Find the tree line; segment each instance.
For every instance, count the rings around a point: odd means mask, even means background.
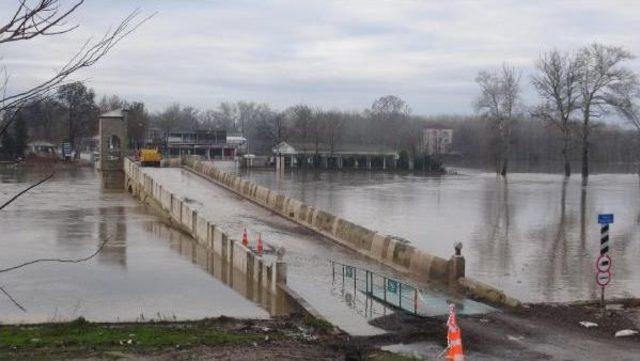
[[[81,82],[72,82],[60,86],[47,96],[25,102],[16,112],[5,112],[3,121],[9,125],[1,138],[1,151],[4,158],[10,159],[23,157],[29,140],[39,140],[52,142],[57,145],[63,142],[69,143],[77,156],[85,144],[98,133],[98,117],[101,113],[120,108],[126,108],[128,112],[128,137],[129,145],[134,148],[143,144],[149,123],[149,114],[142,102],[127,102],[116,96],[102,97],[100,101],[96,102],[95,91]]]
[[[598,120],[615,117],[625,120],[640,131],[636,101],[640,93],[640,83],[637,73],[624,64],[633,59],[633,55],[621,47],[594,43],[572,52],[564,52],[552,50],[542,55],[536,62],[536,71],[530,81],[537,93],[539,100],[538,104],[527,107],[521,104],[521,71],[505,63],[498,71],[483,71],[478,74],[476,81],[480,87],[480,94],[475,103],[476,110],[494,124],[499,140],[498,151],[499,163],[497,171],[504,176],[507,174],[508,162],[511,156],[510,148],[514,142],[513,129],[520,112],[527,112],[530,117],[537,119],[557,129],[561,139],[560,150],[566,176],[571,176],[571,143],[578,139],[583,184],[587,183],[590,170],[590,153],[594,146],[593,132],[600,125]],[[638,152],[633,147],[628,150]],[[604,139],[599,138],[598,143]]]
[[[316,108],[301,104],[278,111],[265,104],[246,101],[220,103],[216,108],[203,110],[173,103],[161,111],[150,113],[142,102],[129,102],[115,95],[105,96],[96,102],[95,92],[81,83],[74,83],[57,95],[28,103],[17,115],[17,120],[7,134],[28,133],[30,140],[48,140],[55,143],[77,138],[75,147],[80,147],[83,140],[96,134],[99,113],[128,107],[128,123],[129,145],[133,149],[142,146],[148,136],[147,130],[154,128],[162,135],[172,132],[199,129],[226,129],[229,134],[244,135],[248,140],[248,152],[256,154],[270,154],[272,147],[282,141],[303,143],[311,147],[335,148],[341,145],[360,145],[383,146],[398,150],[403,156],[400,166],[408,167],[405,157],[413,159],[418,168],[429,161],[421,147],[424,127],[453,128],[453,151],[470,165],[502,165],[502,134],[496,126],[495,119],[485,114],[467,115],[422,116],[413,114],[409,105],[396,95],[383,96],[373,101],[371,107],[362,111],[345,111]],[[580,160],[581,140],[577,121],[569,122],[571,130],[567,133],[547,118],[538,116],[539,109],[518,108],[510,120],[509,159],[520,164],[525,164],[545,170],[560,170],[555,167],[544,165],[565,164],[565,158],[571,164]],[[590,142],[590,159],[599,163],[635,163],[640,148],[638,132],[615,123],[607,123],[600,119],[590,124],[590,135],[598,141]],[[78,109],[84,109],[83,118],[78,118]]]
[[[566,176],[570,176],[578,161],[585,183],[589,173],[590,161],[631,164],[638,161],[640,126],[636,99],[640,93],[638,75],[625,65],[633,56],[620,47],[593,44],[572,52],[548,51],[537,60],[535,72],[528,81],[523,81],[520,70],[507,64],[493,70],[479,72],[475,80],[479,87],[479,94],[474,103],[475,115],[422,116],[413,114],[410,106],[398,96],[388,95],[374,100],[369,108],[359,111],[347,111],[320,108],[299,104],[278,111],[267,104],[248,101],[222,102],[213,108],[200,109],[175,103],[151,114],[142,102],[125,100],[115,95],[95,99],[95,92],[80,81],[61,85],[50,95],[27,102],[15,113],[5,112],[5,118],[11,117],[15,119],[8,131],[1,138],[4,157],[22,156],[27,137],[32,139],[70,142],[75,149],[80,149],[84,140],[96,134],[98,113],[120,108],[128,108],[129,147],[134,148],[142,147],[152,133],[163,137],[172,132],[199,129],[225,129],[230,134],[243,135],[248,141],[248,153],[270,154],[273,146],[283,141],[305,144],[312,149],[334,149],[342,145],[368,145],[393,149],[401,153],[401,166],[429,163],[423,145],[423,130],[427,127],[449,128],[454,130],[453,149],[461,158],[474,164],[495,165],[497,173],[507,176],[510,161],[531,164],[560,164]],[[523,84],[530,84],[538,96],[534,104],[524,104],[522,97]]]

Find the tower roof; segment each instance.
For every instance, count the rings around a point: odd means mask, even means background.
[[[100,118],[124,118],[126,113],[126,110],[123,108],[119,108],[121,109],[116,109],[102,114],[101,113]]]

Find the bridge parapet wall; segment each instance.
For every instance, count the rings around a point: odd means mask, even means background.
[[[222,185],[236,193],[283,216],[317,232],[341,244],[362,254],[385,264],[399,271],[409,273],[414,277],[424,282],[435,281],[446,284],[457,283],[458,276],[454,274],[451,260],[447,260],[420,250],[407,243],[369,229],[283,195],[239,177],[222,171],[214,167],[212,163],[200,160],[195,157],[187,157],[183,163],[185,167]]]
[[[234,279],[234,288],[251,287],[247,281],[251,280],[275,295],[277,286],[285,286],[278,284],[279,280],[286,280],[286,276],[279,274],[287,267],[277,267],[275,262],[268,262],[245,246],[241,242],[230,237],[216,225],[190,207],[188,203],[172,193],[157,182],[150,176],[141,171],[139,165],[127,158],[124,162],[125,178],[125,188],[142,200],[153,201],[173,223],[193,237],[195,241],[209,250],[217,254],[230,265],[248,277],[241,280]],[[179,166],[179,160],[171,159],[169,165],[174,166]],[[204,171],[203,165],[199,168]],[[277,307],[274,302],[273,307]]]

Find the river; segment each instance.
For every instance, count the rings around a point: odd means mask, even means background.
[[[270,170],[241,170],[241,175],[280,192],[375,230],[405,238],[420,249],[448,258],[453,252],[453,243],[461,241],[467,264],[467,275],[505,290],[508,294],[524,301],[567,301],[599,298],[600,290],[595,281],[595,263],[599,251],[600,227],[597,222],[597,215],[602,212],[615,213],[615,222],[611,227],[612,282],[607,288],[607,295],[618,297],[640,296],[640,244],[638,239],[640,216],[640,183],[636,174],[601,174],[590,176],[588,187],[582,188],[579,175],[566,181],[562,175],[537,173],[511,173],[506,180],[491,173],[470,169],[457,169],[458,175],[428,176],[361,171],[319,171],[287,170],[282,176]]]
[[[213,262],[220,262],[200,247],[189,237],[166,226],[163,222],[122,189],[108,190],[103,188],[97,172],[90,168],[57,169],[54,178],[29,192],[0,212],[0,268],[9,267],[39,258],[60,258],[73,259],[85,257],[96,251],[102,239],[109,238],[106,246],[96,257],[81,263],[39,263],[10,272],[0,273],[0,286],[24,308],[24,313],[4,294],[0,294],[0,323],[64,321],[82,316],[92,321],[178,320],[197,319],[222,315],[249,318],[267,318],[269,314],[258,300],[249,300],[215,276]],[[39,168],[18,168],[6,167],[0,169],[0,204],[47,173]]]

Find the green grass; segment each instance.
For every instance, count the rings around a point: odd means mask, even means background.
[[[0,327],[0,350],[32,350],[40,348],[64,347],[80,349],[87,348],[98,350],[141,348],[186,347],[197,345],[215,345],[246,344],[259,340],[259,335],[220,330],[204,325],[175,325],[159,323],[149,323],[114,325],[104,325],[89,323],[81,319],[73,322],[58,324],[51,324],[39,326],[18,326]]]
[[[368,360],[383,361],[415,361],[420,359],[412,357],[393,353],[384,351],[378,351],[372,353],[368,355]]]
[[[328,332],[332,330],[333,330],[334,326],[332,324],[327,321],[313,317],[309,315],[305,315],[303,321],[305,325],[319,331]]]

